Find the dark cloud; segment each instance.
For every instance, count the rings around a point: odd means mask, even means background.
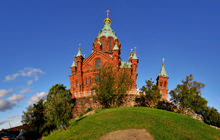
[[[21,101],[24,97],[23,95],[14,94],[14,95],[10,97],[5,100],[4,99],[0,99],[0,111],[4,111],[8,110],[12,108]]]

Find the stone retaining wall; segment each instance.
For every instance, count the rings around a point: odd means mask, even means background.
[[[103,107],[97,100],[92,97],[82,97],[80,98],[75,98],[74,101],[73,116],[75,117],[80,114],[85,112],[88,108],[91,108],[92,110],[97,109],[102,109]],[[137,106],[136,99],[137,95],[127,95],[124,100],[124,103],[120,106]]]

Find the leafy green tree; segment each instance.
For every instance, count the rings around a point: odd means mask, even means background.
[[[182,80],[182,84],[178,84],[176,88],[173,90],[171,90],[169,94],[171,95],[171,101],[175,103],[176,104],[178,104],[181,111],[184,112],[188,109],[190,109],[197,113],[201,113],[206,107],[208,102],[207,101],[205,98],[201,97],[201,89],[204,88],[205,85],[203,83],[195,81],[193,81],[193,77],[191,73],[188,77],[187,75],[185,80]]]
[[[131,87],[132,83],[131,74],[129,73],[129,69],[125,68],[118,72],[117,71],[112,65],[107,65],[105,64],[99,69],[97,74],[95,76],[96,85],[91,89],[95,91],[95,95],[94,98],[98,100],[105,108],[120,106],[124,101],[125,95],[126,97],[126,93]]]
[[[62,84],[57,84],[53,86],[52,86],[50,90],[49,91],[45,105],[46,115],[48,122],[52,124],[57,128],[61,127],[65,127],[66,128],[68,122],[72,117],[72,112],[73,104],[70,91],[66,89],[66,87]]]
[[[158,104],[158,102],[161,98],[160,90],[159,89],[157,85],[153,84],[153,81],[151,80],[146,80],[145,83],[146,81],[146,86],[142,86],[141,91],[142,91],[142,95],[140,97],[140,101],[141,105],[151,107],[153,107]]]
[[[22,119],[22,123],[27,125],[26,131],[27,131],[29,135],[35,136],[36,138],[40,138],[41,136],[45,134],[49,134],[49,131],[53,129],[53,127],[49,127],[46,125],[44,124],[47,124],[45,117],[44,104],[42,99],[36,103],[28,107],[26,112],[23,112]]]
[[[213,106],[212,108],[208,107],[207,107],[203,113],[204,121],[205,123],[210,124],[215,126],[220,127],[220,115],[217,110],[217,108],[216,110]]]

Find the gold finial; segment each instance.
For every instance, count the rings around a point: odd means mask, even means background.
[[[100,33],[99,31],[97,41],[100,41]]]
[[[162,65],[163,66],[166,64],[164,63],[165,59],[163,58],[162,59],[163,62]]]
[[[79,45],[78,51],[79,50],[80,51],[81,50],[80,46],[80,42]]]
[[[108,22],[111,23],[111,19],[109,17],[109,12],[111,11],[107,10],[106,13],[107,11],[107,17],[104,21],[104,23]]]
[[[107,19],[109,16],[109,12],[111,11],[107,10],[106,13],[107,11]]]
[[[84,57],[85,59],[85,55],[84,53]]]
[[[134,48],[134,54],[136,54],[136,45]]]
[[[132,50],[134,49],[131,49],[130,57],[131,56],[132,58],[133,55]]]
[[[72,60],[75,62],[75,59]]]

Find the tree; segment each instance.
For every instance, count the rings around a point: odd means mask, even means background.
[[[106,65],[105,63],[98,71],[98,72],[95,76],[96,85],[91,89],[95,91],[95,95],[94,98],[98,100],[102,106],[103,105],[106,108],[120,106],[123,102],[126,95],[126,93],[131,87],[133,80],[132,82],[130,71],[129,72],[130,69],[125,68],[118,72],[117,73],[117,69],[111,65]]]
[[[201,113],[206,107],[208,102],[207,101],[205,98],[201,97],[201,89],[204,88],[205,85],[203,83],[195,81],[193,81],[193,77],[191,73],[188,77],[187,75],[185,80],[186,81],[182,80],[182,84],[178,84],[176,88],[173,90],[171,90],[169,94],[171,95],[171,101],[175,103],[176,104],[178,104],[181,111],[184,112],[188,109],[190,109],[197,113]]]
[[[27,135],[28,134],[29,134],[34,137],[39,138],[43,135],[45,134],[49,134],[50,130],[54,129],[50,126],[51,127],[46,127],[48,126],[44,124],[47,124],[45,117],[44,104],[42,99],[36,103],[28,107],[26,112],[23,112],[22,119],[22,123],[27,125],[26,131],[28,131]]]
[[[146,86],[142,86],[141,90],[142,92],[142,96],[141,94],[140,101],[141,105],[151,107],[153,107],[158,104],[158,102],[161,98],[160,90],[159,89],[157,85],[153,84],[153,81],[151,80],[146,80],[145,83],[146,81]]]
[[[50,90],[49,91],[45,105],[46,111],[46,116],[48,120],[51,124],[55,125],[56,128],[59,128],[60,126],[66,128],[68,122],[72,117],[72,111],[73,103],[71,98],[71,94],[69,90],[66,90],[66,87],[62,84],[57,84],[53,86],[52,86]]]
[[[214,125],[215,126],[220,127],[220,115],[217,110],[217,108],[216,110],[213,106],[212,108],[208,107],[204,110],[203,114],[204,122],[208,124]]]

